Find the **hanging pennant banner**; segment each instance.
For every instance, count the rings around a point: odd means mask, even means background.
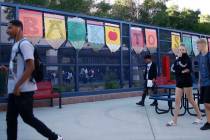
[[[180,34],[178,33],[172,32],[171,35],[171,45],[173,53],[176,55],[178,54],[178,49],[180,45],[181,41]]]
[[[86,31],[85,20],[84,20],[80,18],[68,18],[68,39],[74,48],[79,50],[83,48],[86,40]]]
[[[197,42],[199,39],[199,37],[197,36],[192,36],[192,46],[194,55],[197,56],[199,55],[199,52],[197,46]]]
[[[88,42],[93,49],[94,50],[98,51],[99,50],[103,47],[105,43],[104,34],[104,27],[102,22],[97,22],[88,20],[87,23],[87,35],[88,33],[87,39],[88,37]]]
[[[187,54],[190,55],[192,54],[192,39],[190,35],[188,35],[184,34],[182,40],[183,38],[183,43],[184,43],[187,50]]]
[[[133,27],[131,27],[131,43],[132,47],[137,54],[139,54],[143,51],[144,47],[144,39],[143,32],[141,28]]]
[[[106,40],[106,44],[110,50],[111,52],[115,52],[119,49],[121,44],[120,37],[120,30],[119,25],[106,23],[105,26]]]
[[[45,38],[50,45],[55,49],[57,49],[63,44],[66,39],[66,33],[65,22],[65,18],[64,16],[49,14],[47,14],[45,12],[44,17],[45,34]]]
[[[28,38],[33,44],[36,44],[43,36],[43,29],[42,14],[43,13],[29,10],[20,9],[19,12],[19,20],[22,21],[23,25],[24,29],[23,27],[23,32],[24,36]]]
[[[145,29],[146,39],[146,45],[148,49],[153,48],[157,48],[157,35],[156,30],[152,29]]]

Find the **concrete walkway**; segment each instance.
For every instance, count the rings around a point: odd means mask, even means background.
[[[58,107],[50,108],[35,108],[35,114],[38,118],[44,122],[51,128],[58,133],[63,135],[64,140],[210,140],[210,131],[200,131],[199,129],[201,125],[193,125],[192,123],[195,118],[188,115],[179,118],[179,122],[178,126],[171,128],[165,126],[166,122],[170,120],[171,116],[170,114],[158,115],[155,112],[154,108],[149,106],[150,101],[147,101],[146,107],[139,107],[134,104],[140,99],[136,98],[129,98],[123,99],[112,100],[100,102],[90,103],[86,103],[70,105],[65,105],[61,111]],[[45,140],[45,138],[39,135],[35,130],[23,123],[22,119],[19,119],[19,136],[18,140]],[[6,140],[6,135],[5,112],[0,112],[0,140]],[[164,103],[160,105],[165,106]]]

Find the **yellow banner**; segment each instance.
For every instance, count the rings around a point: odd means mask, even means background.
[[[115,52],[119,49],[121,44],[120,39],[120,30],[119,26],[105,26],[106,42],[107,45],[111,52]]]
[[[178,52],[178,47],[179,47],[181,42],[180,35],[179,33],[173,33],[172,31],[171,36],[171,44],[172,50],[174,53],[175,54],[179,53]]]
[[[49,14],[44,14],[45,32],[45,38],[48,40],[64,40],[66,39],[66,35],[65,20],[64,16],[55,15]]]

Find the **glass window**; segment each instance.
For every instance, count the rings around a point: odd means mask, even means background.
[[[12,47],[8,45],[4,45],[0,47],[0,63],[8,64],[10,59],[10,55],[11,49]]]
[[[161,41],[160,42],[160,52],[163,53],[172,53],[171,46],[171,42]]]
[[[1,35],[0,36],[1,36],[0,43],[13,43],[13,42],[12,38],[10,41],[8,34],[6,33],[7,29],[7,26],[1,26],[1,30],[0,31],[1,31]]]
[[[133,66],[132,69],[132,86],[135,87],[143,88],[144,86],[144,81],[145,83],[144,78],[144,67],[142,66]]]
[[[122,35],[125,36],[129,36],[129,25],[127,24],[123,24],[122,27]]]
[[[108,51],[108,48],[105,48],[105,47],[100,50],[96,52],[97,51],[93,51],[93,49],[89,48],[90,49],[84,48],[83,49],[79,51],[79,64],[120,64],[120,50],[116,51],[118,52],[111,53],[109,49]]]
[[[163,30],[159,30],[159,36],[160,40],[171,41],[171,31]]]
[[[74,91],[75,84],[75,80],[74,77],[75,79],[74,67],[70,66],[52,66],[48,65],[47,67],[46,65],[45,74],[45,79],[49,81],[53,84],[54,89],[60,92],[69,92]]]
[[[60,64],[75,64],[75,49],[73,47],[69,48],[71,47],[67,48],[60,48],[58,51],[58,59],[60,60],[58,60]]]
[[[14,19],[15,17],[15,9],[11,7],[2,6],[1,9],[1,22],[4,23],[8,23],[9,21]]]
[[[107,89],[115,89],[120,88],[120,75],[119,70],[120,72],[120,67],[106,66],[81,66],[79,69],[79,85],[80,91],[93,91]]]
[[[123,76],[123,87],[125,88],[129,88],[129,81],[130,77],[129,79],[130,75],[130,71],[129,73],[130,69],[129,71],[129,66],[124,66],[123,69],[124,76],[123,74],[124,78]]]

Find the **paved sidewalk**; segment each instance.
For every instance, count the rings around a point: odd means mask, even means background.
[[[61,110],[57,108],[59,107],[37,108],[35,110],[35,114],[38,118],[44,122],[51,128],[55,131],[63,135],[64,140],[210,140],[210,131],[206,131],[204,132],[199,130],[200,125],[194,125],[192,124],[194,117],[187,115],[179,118],[179,122],[178,126],[171,128],[165,126],[166,122],[171,119],[171,114],[156,115],[154,108],[149,106],[150,101],[147,101],[147,105],[145,108],[134,105],[140,99],[135,97],[135,98],[120,99],[105,101],[90,103],[86,103],[70,105],[65,105]],[[33,129],[28,126],[22,122],[22,119],[19,119],[19,136],[18,140],[46,140],[41,136]],[[5,116],[5,112],[0,112],[0,140],[6,140],[6,131]],[[162,104],[160,105],[164,106],[167,104]]]

